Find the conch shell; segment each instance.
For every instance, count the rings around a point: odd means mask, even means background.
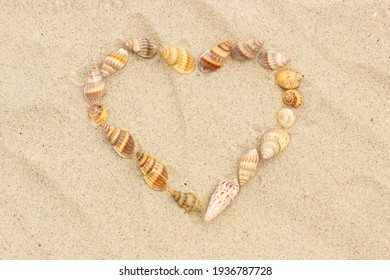
[[[294,114],[292,110],[287,108],[283,108],[285,109],[280,110],[278,114],[278,121],[280,125],[284,128],[289,128],[293,126],[295,122],[295,118]]]
[[[94,126],[104,126],[105,124],[105,119],[106,121],[108,111],[106,107],[102,105],[98,104],[93,104],[95,105],[91,105],[88,109],[88,114],[89,118]]]
[[[257,150],[258,149],[252,149],[241,158],[241,160],[239,168],[239,186],[241,187],[251,178],[255,175],[256,168],[259,161],[259,156]]]
[[[302,102],[302,97],[300,93],[297,90],[292,89],[285,91],[285,92],[283,96],[283,101],[285,104],[290,106],[296,108],[300,106]]]
[[[180,48],[170,47],[172,48],[164,48],[159,51],[162,56],[172,68],[178,72],[183,74],[187,74],[191,73],[194,69],[195,64],[194,63],[194,59],[190,52],[184,49]]]
[[[282,54],[272,50],[267,50],[262,52],[261,52],[258,57],[259,62],[264,68],[274,70],[278,69],[287,65],[290,63],[291,59],[287,57]]]
[[[104,94],[106,93],[105,82],[104,84],[103,78],[99,69],[95,63],[92,67],[90,74],[87,80],[87,82],[84,88],[84,96],[86,100],[89,104],[94,104],[99,102]]]
[[[116,127],[112,127],[111,125],[107,124],[105,124],[103,128],[109,141],[114,147],[114,149],[118,154],[119,155],[124,158],[128,158],[133,155],[135,149],[135,145],[133,137],[126,131],[124,131]]]
[[[195,195],[191,193],[183,192],[170,189],[168,189],[168,191],[181,208],[183,208],[187,213],[192,211],[196,212],[200,212],[203,210],[202,209],[199,198]]]
[[[141,171],[143,175],[144,180],[152,189],[160,191],[166,190],[168,187],[168,174],[165,166],[163,165],[154,158],[145,153],[137,152],[136,155],[139,165]]]
[[[232,48],[231,53],[232,58],[236,60],[242,61],[249,60],[253,59],[261,49],[263,45],[265,42],[265,40],[259,39],[252,39],[250,40],[236,43]]]
[[[123,68],[126,64],[128,60],[128,51],[123,48],[121,48],[111,53],[107,54],[103,62],[101,69],[102,76],[103,78],[108,76]]]
[[[263,159],[268,159],[276,155],[285,149],[289,143],[290,139],[290,138],[289,134],[285,131],[281,129],[275,128],[271,129],[268,129],[263,135],[260,140],[260,152]]]
[[[297,88],[300,84],[302,78],[301,74],[293,70],[289,69],[281,69],[276,75],[276,83],[280,86],[285,89],[293,89]]]
[[[203,53],[199,58],[197,64],[200,71],[204,73],[207,73],[215,71],[221,67],[223,65],[226,58],[230,52],[231,48],[233,44],[233,40],[229,39],[224,42],[221,43],[217,46]]]
[[[157,50],[157,46],[152,43],[150,39],[144,38],[133,38],[124,42],[125,47],[127,48],[141,57],[146,58],[150,58],[154,56],[156,54]]]

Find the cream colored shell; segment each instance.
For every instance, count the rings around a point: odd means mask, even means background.
[[[280,110],[278,114],[278,121],[280,125],[284,128],[289,128],[293,126],[295,122],[295,118],[294,114],[292,110],[287,108],[283,108],[285,109]]]
[[[260,140],[260,152],[263,159],[268,159],[276,155],[285,149],[289,143],[290,139],[290,137],[288,133],[282,129],[274,128],[270,129],[268,129],[263,135]]]

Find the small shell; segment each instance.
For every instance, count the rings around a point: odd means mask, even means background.
[[[263,159],[268,159],[276,155],[285,149],[289,143],[290,139],[290,137],[288,133],[281,129],[276,128],[272,129],[268,129],[263,135],[260,141],[260,152]]]
[[[184,74],[188,74],[194,70],[194,59],[190,52],[186,50],[185,49],[172,47],[173,48],[164,48],[159,51],[162,56],[173,69],[180,73]]]
[[[123,68],[126,64],[128,60],[128,52],[124,48],[120,48],[120,49],[111,53],[107,54],[103,62],[101,69],[102,77],[106,77],[110,75]]]
[[[210,221],[216,217],[220,213],[228,206],[232,203],[233,199],[238,195],[239,191],[239,184],[237,179],[232,179],[234,180],[221,181],[216,188],[216,189],[211,197],[204,219],[206,221]]]
[[[168,191],[181,208],[185,209],[187,213],[192,211],[197,212],[201,212],[202,210],[199,198],[195,195],[191,193],[176,191],[177,190],[168,189]]]
[[[258,153],[256,149],[252,149],[241,158],[241,160],[239,170],[239,184],[241,188],[250,178],[252,178],[255,174],[256,169],[259,161],[259,157]]]
[[[93,125],[98,126],[104,126],[105,124],[105,119],[106,121],[108,111],[106,107],[102,105],[98,104],[93,104],[95,105],[91,105],[88,109],[88,115]]]
[[[224,63],[225,59],[228,55],[230,52],[231,48],[233,44],[233,40],[228,39],[224,42],[221,43],[217,46],[203,53],[199,58],[197,64],[200,71],[204,73],[207,73],[215,71],[221,67]]]
[[[231,51],[231,55],[233,59],[241,61],[250,60],[254,58],[261,49],[261,48],[265,42],[265,40],[259,39],[253,39],[246,41],[237,43],[233,46]]]
[[[283,101],[285,104],[290,106],[296,108],[300,106],[302,102],[302,97],[300,93],[297,90],[292,89],[285,91],[285,92],[283,96]]]
[[[156,54],[157,50],[157,46],[152,43],[149,39],[145,38],[133,38],[124,42],[126,48],[127,48],[131,51],[144,58],[150,58],[154,56]]]
[[[258,59],[259,62],[264,68],[274,70],[278,69],[287,65],[288,65],[291,60],[291,59],[278,52],[270,50],[266,50],[268,51],[264,51],[259,54]]]
[[[152,189],[160,191],[166,190],[168,186],[168,176],[167,171],[165,166],[160,163],[154,158],[145,153],[137,152],[136,154],[140,168],[141,172],[143,173],[143,177],[145,181]]]
[[[293,89],[297,88],[300,84],[302,78],[301,74],[293,70],[289,69],[281,69],[276,75],[276,83],[280,86],[285,89]]]
[[[84,96],[86,100],[89,104],[93,104],[98,103],[106,92],[105,84],[102,77],[101,73],[96,64],[95,63],[92,67],[91,71],[87,80],[87,82],[84,88]]]
[[[126,131],[124,131],[116,127],[112,127],[108,124],[104,124],[104,130],[109,141],[114,147],[114,149],[121,157],[126,158],[127,158],[133,155],[135,149],[135,145],[133,137]]]
[[[295,117],[293,111],[287,108],[283,108],[285,109],[280,110],[278,114],[278,121],[280,125],[284,128],[289,128],[293,126],[295,122]]]

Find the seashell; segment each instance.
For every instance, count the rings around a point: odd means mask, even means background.
[[[194,70],[194,59],[190,52],[186,50],[181,48],[172,47],[170,48],[163,48],[159,51],[162,56],[168,63],[173,69],[180,73],[184,74],[188,74]]]
[[[289,128],[293,126],[295,122],[295,117],[293,111],[287,108],[283,108],[285,109],[280,110],[278,114],[278,121],[280,125],[284,128]]]
[[[286,90],[283,96],[283,101],[285,104],[290,106],[296,108],[300,106],[302,102],[302,97],[300,93],[297,90],[291,89],[290,90]]]
[[[239,184],[237,179],[233,179],[226,181],[222,181],[217,185],[216,189],[211,197],[204,219],[206,221],[210,221],[216,217],[220,213],[229,205],[231,204],[234,198],[238,195],[239,191]]]
[[[88,109],[88,115],[93,125],[98,126],[104,126],[105,124],[105,119],[106,121],[108,111],[106,107],[102,105],[98,104],[93,104],[95,105],[91,105]]]
[[[84,96],[86,100],[89,104],[93,104],[98,103],[106,92],[105,84],[102,77],[101,73],[96,64],[95,63],[92,67],[92,68],[84,88]]]
[[[229,39],[224,42],[221,43],[217,46],[203,53],[199,58],[197,64],[200,71],[204,73],[207,73],[215,71],[221,67],[224,63],[224,62],[230,51],[234,41]]]
[[[160,191],[167,189],[168,185],[168,176],[167,171],[165,166],[160,163],[154,158],[145,153],[137,152],[136,155],[140,168],[141,172],[143,173],[143,177],[146,182],[152,189]]]
[[[191,193],[183,192],[170,189],[168,189],[168,191],[181,208],[185,209],[187,213],[192,211],[197,212],[201,212],[202,210],[199,198],[195,195]]]
[[[128,51],[123,48],[121,48],[111,53],[107,54],[103,62],[101,69],[102,76],[103,78],[108,76],[123,68],[126,64],[128,60]]]
[[[111,127],[111,125],[107,124],[105,124],[103,128],[109,141],[114,147],[114,149],[121,157],[126,158],[130,157],[134,152],[135,150],[135,145],[133,137],[126,131],[124,131],[116,127]]]
[[[149,39],[145,38],[133,38],[124,42],[125,47],[129,49],[131,51],[144,58],[150,58],[154,56],[156,54],[157,50],[157,46],[152,43]]]
[[[259,161],[259,157],[258,153],[256,149],[252,149],[241,158],[241,160],[239,168],[239,184],[241,188],[250,178],[252,178],[255,174],[256,169]]]
[[[253,39],[246,41],[237,43],[233,46],[231,51],[231,55],[233,59],[241,61],[250,60],[254,58],[260,50],[263,45],[265,42],[265,40],[259,39]]]
[[[287,57],[282,54],[272,50],[268,50],[261,52],[258,57],[259,62],[264,68],[274,70],[278,69],[287,65],[288,65],[291,60],[291,59]]]
[[[271,129],[269,129],[265,132],[260,140],[260,152],[263,159],[268,159],[276,155],[285,149],[289,143],[290,139],[290,138],[289,134],[285,131],[281,129],[275,128]]]
[[[297,88],[300,84],[302,78],[301,74],[293,70],[289,69],[281,69],[276,75],[276,83],[280,86],[285,89],[293,89]]]

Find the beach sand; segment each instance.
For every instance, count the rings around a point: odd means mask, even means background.
[[[0,0],[0,104],[2,119],[0,127],[0,259],[390,259],[390,111],[389,47],[390,43],[390,1],[293,0],[177,1],[36,1],[23,5]],[[202,214],[186,214],[167,193],[154,191],[145,184],[135,161],[120,158],[108,143],[102,131],[91,126],[86,113],[87,105],[81,92],[92,63],[99,63],[107,53],[120,47],[121,41],[132,37],[148,37],[160,46],[176,46],[189,49],[195,57],[229,37],[238,41],[256,37],[267,39],[266,47],[278,50],[292,57],[292,67],[300,70],[304,76],[300,90],[303,96],[303,106],[294,110],[298,121],[289,131],[292,141],[281,154],[260,164],[258,173],[241,191],[232,205],[213,221],[206,223]],[[275,84],[274,73],[263,68],[255,61],[240,63],[231,59],[217,72],[205,76],[197,70],[187,76],[174,72],[159,55],[149,61],[131,54],[128,65],[107,80],[108,93],[104,100],[109,109],[109,122],[131,132],[140,147],[167,165],[171,188],[198,194],[205,208],[219,180],[235,178],[240,158],[247,150],[258,147],[260,137],[266,129],[277,126],[276,114],[282,107],[282,90]]]

